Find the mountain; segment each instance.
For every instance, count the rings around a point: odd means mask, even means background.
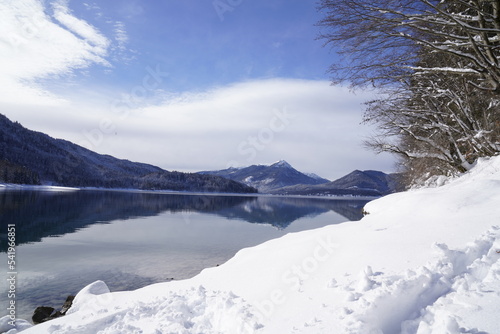
[[[281,160],[271,165],[253,165],[248,167],[238,168],[232,168],[216,171],[204,171],[199,173],[204,174],[217,175],[237,181],[256,188],[263,193],[290,195],[342,196],[364,196],[377,197],[386,195],[390,193],[402,190],[398,182],[399,174],[388,174],[378,171],[369,170],[365,171],[356,170],[334,181],[330,181],[320,177],[315,174],[305,174],[298,171],[285,161]]]
[[[191,173],[171,172],[152,165],[123,160],[107,155],[102,155],[65,140],[55,139],[43,133],[32,131],[0,114],[0,182],[32,184],[49,184],[65,186],[81,187],[124,188],[187,191],[220,192],[254,193],[255,189],[234,181],[215,176]]]
[[[319,180],[323,183],[325,183],[330,182],[330,181],[321,177],[314,173],[306,173],[304,174],[314,179]]]
[[[378,171],[368,170],[364,171],[356,170],[349,174],[330,183],[329,186],[345,189],[374,190],[379,191],[383,195],[384,195],[401,190],[399,187],[398,178],[399,174],[388,174]]]
[[[281,160],[271,165],[254,165],[242,168],[232,168],[216,171],[203,171],[198,173],[205,175],[215,175],[223,177],[246,184],[247,185],[256,188],[261,192],[271,192],[279,188],[301,184],[310,185],[316,185],[330,181],[317,176],[312,177],[300,172],[293,168],[290,164],[283,160]]]
[[[399,174],[388,174],[378,171],[374,171],[370,170],[364,171],[355,170],[349,174],[334,181],[318,185],[299,185],[280,188],[273,191],[275,194],[298,195],[338,196],[352,195],[355,196],[382,196],[402,190],[399,181],[398,183]]]

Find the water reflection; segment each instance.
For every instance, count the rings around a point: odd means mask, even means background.
[[[0,192],[0,217],[2,237],[0,256],[6,259],[6,233],[8,224],[16,224],[17,299],[19,317],[29,319],[36,306],[60,307],[67,295],[76,293],[87,284],[97,280],[104,280],[112,291],[136,289],[152,283],[192,277],[205,268],[224,263],[242,248],[253,246],[288,233],[340,223],[361,218],[361,209],[366,201],[248,196],[175,195],[169,194],[119,192],[107,191],[47,192]],[[5,295],[7,281],[3,279],[0,283],[0,294]],[[1,261],[0,268],[2,272],[7,273],[7,261]],[[6,310],[5,305],[6,300],[0,299],[0,309]]]
[[[58,236],[73,232],[92,224],[143,217],[155,216],[164,212],[197,212],[215,214],[230,219],[238,219],[251,223],[268,224],[283,229],[302,217],[318,215],[330,211],[336,212],[350,220],[359,220],[362,216],[362,207],[366,204],[367,200],[343,200],[300,198],[226,196],[163,194],[103,191],[50,192],[32,191],[0,191],[0,210],[1,238],[6,238],[7,224],[16,224],[17,234],[17,244],[36,242],[47,236]],[[6,251],[6,243],[2,241],[0,251]]]
[[[285,229],[293,222],[304,217],[320,215],[329,211],[333,211],[342,215],[348,220],[360,220],[362,217],[362,209],[368,200],[344,200],[340,199],[336,200],[330,199],[306,198],[276,197],[271,196],[269,197],[256,197],[251,201],[240,203],[230,208],[215,211],[213,212],[221,216],[232,219],[241,219],[251,223],[270,224],[281,229]]]

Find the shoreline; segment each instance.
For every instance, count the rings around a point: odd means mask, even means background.
[[[137,331],[204,333],[304,333],[435,332],[494,332],[498,325],[497,317],[500,291],[500,227],[496,223],[500,214],[498,184],[500,180],[500,158],[495,158],[479,164],[471,171],[443,186],[393,194],[369,203],[365,208],[369,214],[358,223],[337,224],[286,235],[241,250],[232,258],[218,267],[207,268],[191,279],[152,284],[136,290],[111,292],[104,281],[95,281],[79,291],[67,316],[28,328],[26,334],[52,333],[56,327],[59,333],[71,333],[84,329],[89,333],[100,331],[109,333],[125,328]]]
[[[80,187],[72,187],[48,185],[27,185],[4,183],[0,183],[0,191],[36,191],[59,192],[90,191],[126,192],[131,193],[159,194],[174,195],[201,196],[218,196],[241,197],[266,197],[289,198],[306,198],[332,200],[374,200],[383,196],[358,196],[350,195],[340,196],[330,195],[326,196],[318,195],[290,195],[280,194],[258,193],[231,193],[211,192],[189,191],[157,190],[150,190],[119,188]]]

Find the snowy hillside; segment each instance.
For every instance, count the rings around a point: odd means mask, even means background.
[[[236,168],[232,167],[227,169],[215,171],[203,171],[198,173],[219,176],[236,181],[257,189],[262,193],[281,195],[324,196],[344,196],[379,197],[401,190],[403,188],[399,181],[400,176],[397,174],[387,174],[377,171],[362,171],[356,170],[334,181],[330,181],[320,177],[313,173],[303,173],[293,168],[287,161],[281,160],[271,165],[254,165],[246,167]]]
[[[370,213],[361,220],[288,235],[242,251],[222,266],[208,269],[192,279],[152,285],[132,292],[109,293],[104,282],[96,282],[82,290],[77,296],[69,315],[28,329],[24,333],[284,333],[381,333],[386,334],[407,333],[499,333],[500,285],[500,157],[480,162],[471,172],[443,186],[393,194],[369,203],[365,209]]]

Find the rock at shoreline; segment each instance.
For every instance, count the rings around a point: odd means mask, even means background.
[[[55,309],[51,307],[41,306],[36,308],[32,317],[33,324],[38,324],[44,322],[60,317],[66,314],[69,309],[70,308],[75,297],[76,296],[68,296],[61,309],[61,310],[57,311],[53,313]]]

